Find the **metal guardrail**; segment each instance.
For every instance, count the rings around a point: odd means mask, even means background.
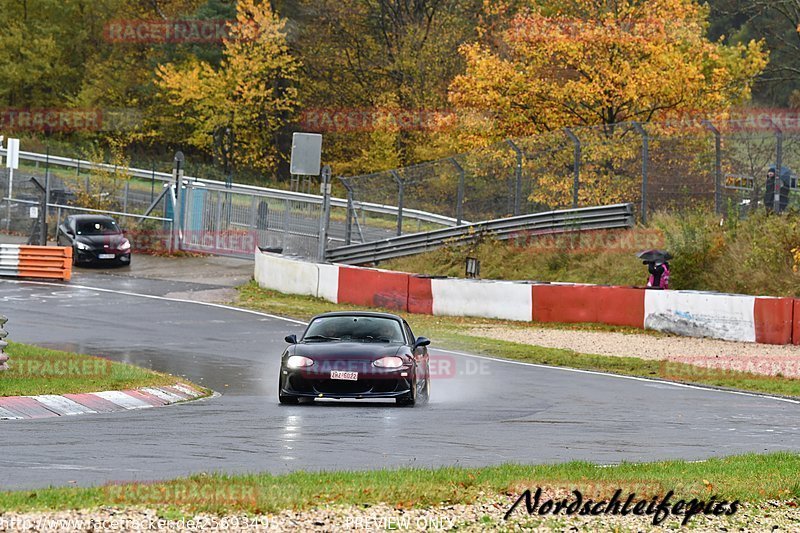
[[[4,351],[8,344],[5,340],[7,333],[4,328],[7,321],[7,317],[0,315],[0,371],[7,370],[7,362],[9,358],[7,354]]]
[[[19,151],[19,159],[39,163],[45,163],[70,168],[115,172],[119,170],[123,170],[132,177],[167,182],[174,182],[174,176],[170,173],[114,165],[24,151]],[[227,188],[225,182],[197,178],[189,176],[184,176],[184,180],[190,180],[209,186],[220,187],[229,192],[236,192],[245,193],[277,199],[301,201],[316,204],[322,204],[323,196],[242,184],[233,184],[231,188]],[[457,220],[454,218],[414,209],[403,209],[403,217],[452,227],[457,225]],[[361,202],[354,202],[354,207],[381,214],[394,215],[398,213],[398,206]],[[335,207],[346,208],[348,204],[347,199],[331,197],[331,205]],[[0,147],[0,155],[6,156],[6,149]]]
[[[548,234],[597,229],[631,228],[634,224],[633,204],[628,203],[605,206],[562,210],[525,215],[481,222],[453,228],[449,228],[400,236],[367,243],[344,246],[326,251],[326,261],[348,264],[361,264],[421,253],[439,248],[446,245],[464,243],[474,240],[480,236],[491,236],[500,240],[510,239],[526,232],[541,232],[538,234]]]

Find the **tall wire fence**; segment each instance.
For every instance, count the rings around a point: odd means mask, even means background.
[[[463,154],[393,170],[335,179],[327,248],[467,223],[565,208],[634,203],[638,219],[645,222],[654,211],[702,208],[742,217],[759,208],[780,211],[800,209],[795,169],[800,168],[800,127],[761,118],[718,121],[688,120],[677,123],[626,123],[551,131],[526,138],[509,139]],[[186,198],[177,195],[184,224],[176,227],[192,234],[184,241],[195,250],[221,249],[217,236],[233,239],[246,230],[260,247],[279,247],[308,256],[316,249],[322,212],[318,187],[305,180],[286,181],[285,187],[306,187],[289,198],[272,189],[235,185],[230,190],[191,177]],[[24,180],[50,178],[50,203],[75,208],[98,208],[127,214],[174,218],[164,188],[173,182],[166,162],[151,165],[153,171],[112,166],[99,170],[75,163],[80,154],[61,154],[74,159],[23,157],[15,176],[13,198],[32,203],[40,194]],[[5,228],[26,233],[31,223],[28,204],[7,202],[0,211],[0,223]],[[11,180],[7,169],[1,170],[0,194],[7,199]],[[217,235],[212,246],[206,233]]]

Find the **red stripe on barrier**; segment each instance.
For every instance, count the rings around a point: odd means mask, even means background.
[[[597,287],[596,301],[598,322],[611,325],[626,326],[637,328],[644,328],[645,290],[631,287]]]
[[[127,395],[141,400],[150,404],[155,407],[160,407],[165,405],[169,403],[154,395],[148,393],[144,391],[132,390],[124,390],[120,392],[122,392]]]
[[[107,413],[120,411],[124,409],[116,404],[92,393],[81,393],[79,394],[64,394],[63,396],[99,413]]]
[[[800,345],[800,299],[793,299],[793,314],[792,337],[792,343],[795,345]]]
[[[6,397],[0,399],[0,406],[8,411],[25,418],[45,418],[59,416],[59,414],[49,409],[39,402],[32,398],[28,397]]]
[[[761,343],[782,345],[791,343],[793,339],[792,335],[794,326],[793,322],[795,302],[792,298],[760,298],[756,297],[754,308],[754,315],[756,342]]]
[[[339,266],[338,302],[371,307],[377,307],[403,311],[407,311],[408,298],[409,275],[405,273]]]
[[[415,276],[409,276],[408,291],[408,311],[412,313],[433,315],[433,300],[431,279]]]
[[[532,285],[532,320],[540,322],[580,323],[599,323],[642,328],[644,321],[644,290],[632,288],[576,285]]]

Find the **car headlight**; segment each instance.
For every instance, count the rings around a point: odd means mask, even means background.
[[[287,360],[287,367],[294,369],[312,366],[315,362],[309,358],[301,356],[290,356]]]
[[[131,248],[131,244],[130,243],[127,239],[123,239],[119,245],[117,246],[118,250],[123,251],[129,250]]]
[[[90,250],[91,248],[91,246],[85,243],[78,241],[75,242],[76,247],[80,250]]]
[[[403,359],[394,355],[389,357],[384,357],[374,361],[373,365],[380,368],[399,368],[403,366]]]

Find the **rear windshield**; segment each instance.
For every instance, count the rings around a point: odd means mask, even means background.
[[[403,343],[404,339],[400,323],[396,320],[378,317],[337,316],[335,317],[323,317],[315,319],[309,326],[303,338],[304,341],[313,342],[320,342],[342,340],[352,340],[370,342]]]
[[[77,235],[93,235],[116,234],[121,233],[120,229],[114,221],[106,220],[95,220],[91,221],[77,221],[76,226]]]

